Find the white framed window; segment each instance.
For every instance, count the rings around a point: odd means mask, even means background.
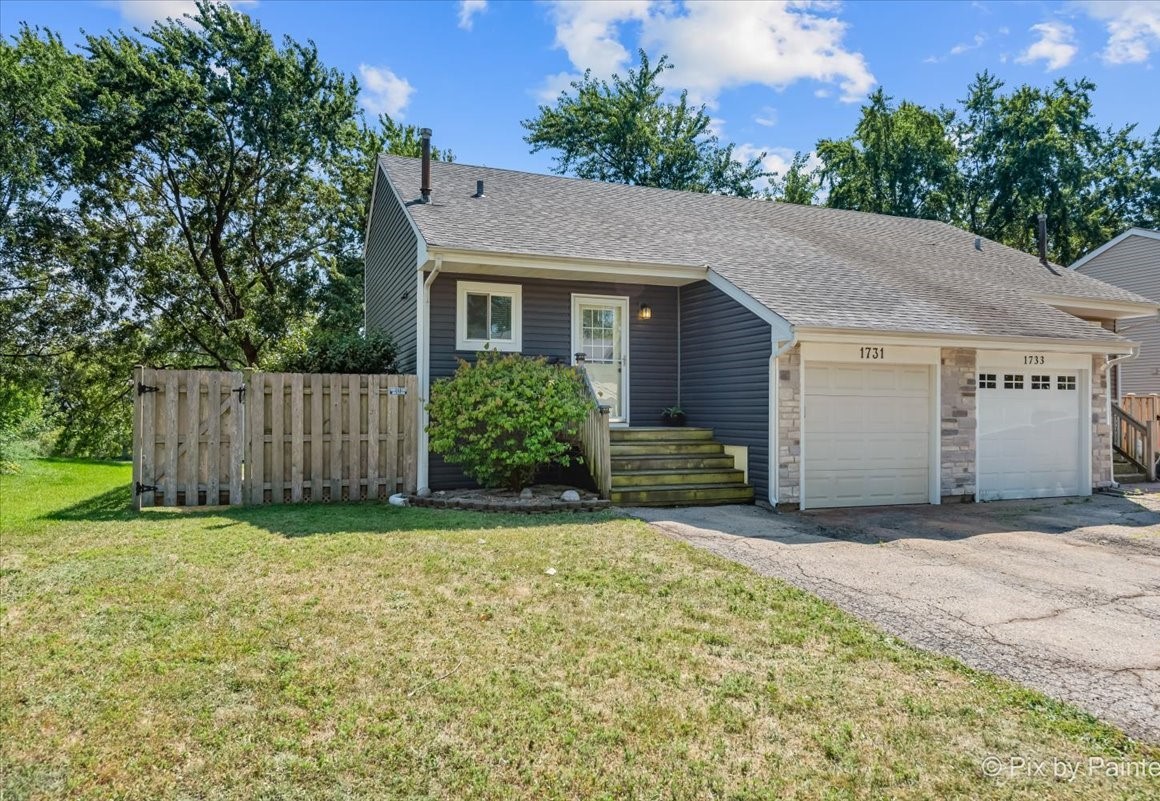
[[[508,284],[459,281],[457,285],[456,349],[463,351],[480,351],[486,349],[513,352],[520,352],[522,348],[522,287],[518,284]]]

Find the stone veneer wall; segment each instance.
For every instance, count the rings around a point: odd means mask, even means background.
[[[778,383],[777,437],[778,505],[797,505],[800,501],[801,415],[801,351],[799,346],[777,359]]]
[[[976,369],[976,352],[972,349],[956,349],[946,348],[941,350],[941,431],[941,496],[948,500],[973,500],[976,493],[976,428],[977,424]]]
[[[1091,406],[1092,422],[1092,485],[1094,490],[1109,486],[1113,483],[1112,446],[1112,434],[1108,406],[1108,370],[1103,369],[1106,359],[1102,356],[1095,356],[1092,360],[1091,378],[1092,396]]]

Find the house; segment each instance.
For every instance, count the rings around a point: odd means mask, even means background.
[[[404,370],[418,372],[421,393],[483,347],[574,361],[578,353],[612,420],[612,499],[624,503],[759,502],[799,508],[1081,495],[1113,483],[1107,382],[1109,366],[1132,353],[1133,343],[1110,330],[1120,321],[1157,314],[1155,301],[938,222],[597,182],[385,155],[378,162],[366,244],[366,325],[394,336]],[[463,476],[420,445],[420,483],[436,489],[463,483]],[[689,430],[659,430],[662,408],[676,404],[687,412]]]
[[[1160,232],[1133,227],[1071,264],[1073,270],[1160,302]],[[1119,320],[1113,329],[1126,338],[1140,343],[1140,352],[1136,358],[1119,363],[1113,368],[1111,385],[1113,401],[1117,401],[1126,393],[1145,394],[1160,393],[1160,316]]]

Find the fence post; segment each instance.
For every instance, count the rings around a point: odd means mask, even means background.
[[[142,463],[144,447],[142,425],[143,421],[142,406],[142,395],[137,388],[143,384],[143,366],[136,366],[132,372],[133,389],[132,387],[133,407],[132,482],[132,507],[134,511],[140,511],[142,507],[142,494],[138,488],[146,482],[142,472]]]

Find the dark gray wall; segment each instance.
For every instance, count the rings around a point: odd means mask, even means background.
[[[378,175],[378,184],[370,219],[365,258],[365,288],[366,322],[368,331],[383,331],[391,336],[397,348],[400,374],[415,373],[417,369],[416,348],[417,303],[416,282],[418,239],[381,170]]]
[[[461,280],[522,284],[522,352],[526,355],[556,357],[568,364],[571,360],[571,293],[629,296],[629,318],[630,362],[629,385],[631,426],[659,425],[661,410],[677,402],[677,290],[671,287],[533,279],[495,278],[487,276],[439,273],[431,288],[431,381],[446,377],[456,371],[457,357],[472,360],[474,353],[455,351],[456,281]],[[463,486],[468,482],[457,467],[445,463],[436,454],[430,454],[429,485],[435,489]],[[640,320],[637,311],[642,301],[652,308],[651,320]]]
[[[771,354],[771,330],[768,324],[707,282],[700,282],[680,288],[680,350],[681,404],[687,415],[689,425],[713,428],[718,442],[748,447],[749,482],[754,486],[756,497],[761,500],[768,499],[768,404],[769,398],[768,361]]]

